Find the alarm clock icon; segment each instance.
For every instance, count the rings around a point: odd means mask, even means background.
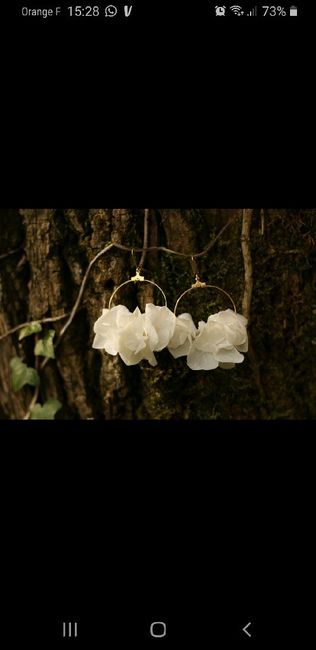
[[[226,8],[225,6],[216,6],[215,9],[216,16],[225,16]]]

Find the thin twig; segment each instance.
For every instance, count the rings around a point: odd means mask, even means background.
[[[149,209],[145,209],[144,220],[144,227],[143,246],[143,250],[139,265],[139,268],[142,269],[144,265],[145,261],[148,244],[149,226]]]
[[[51,322],[55,322],[67,317],[69,315],[69,311],[68,313],[64,314],[54,317],[50,317],[44,318],[40,320],[33,320],[28,322],[22,323],[6,331],[4,334],[0,335],[0,341],[19,330],[23,328],[31,325],[35,323],[37,323],[41,324]]]
[[[193,257],[200,257],[204,255],[210,251],[213,248],[224,232],[238,217],[239,219],[239,215],[235,215],[235,216],[230,218],[227,222],[222,228],[213,240],[211,240],[209,244],[207,246],[202,252],[195,254],[193,254]]]
[[[242,220],[241,245],[243,257],[245,278],[244,293],[242,303],[242,313],[249,322],[253,286],[252,263],[250,244],[250,235],[253,210],[251,209],[243,209]]]
[[[204,255],[210,251],[215,245],[224,232],[240,215],[236,215],[228,220],[228,221],[219,232],[214,239],[211,240],[205,249],[200,252],[194,253],[185,253],[177,251],[167,248],[163,246],[151,246],[145,249],[144,248],[132,247],[114,242],[113,242],[112,246],[125,251],[132,252],[142,252],[145,250],[146,252],[157,251],[161,251],[178,256],[186,258],[192,258],[200,257]]]
[[[91,270],[93,266],[99,258],[114,246],[114,244],[110,243],[103,249],[90,261],[83,279],[81,285],[77,298],[71,311],[68,319],[61,330],[55,344],[55,349],[58,347],[64,335],[68,328],[71,324],[75,316],[80,304],[87,281]],[[40,371],[42,371],[50,360],[47,356],[43,361],[40,367]]]
[[[14,249],[6,253],[0,255],[0,260],[1,260],[7,257],[12,255],[21,250],[22,250],[22,247],[20,247],[15,249]]]
[[[111,249],[115,244],[110,243],[95,256],[90,262],[83,278],[77,298],[71,311],[68,319],[62,328],[60,332],[57,340],[55,346],[56,349],[60,343],[60,342],[66,331],[72,322],[74,318],[80,304],[87,281],[91,270],[93,266],[99,258]],[[41,367],[43,368],[45,364],[43,363]]]
[[[30,403],[28,407],[28,409],[23,419],[26,420],[30,419],[31,413],[32,408],[34,407],[37,401],[39,393],[39,386],[40,385],[36,386],[34,394]]]

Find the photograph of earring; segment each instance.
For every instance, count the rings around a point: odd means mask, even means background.
[[[168,348],[174,359],[183,356],[187,356],[187,365],[193,370],[210,370],[220,367],[226,369],[233,368],[236,363],[241,363],[244,359],[242,352],[248,352],[248,339],[246,327],[247,319],[237,312],[235,304],[229,293],[219,287],[203,282],[196,276],[194,284],[180,295],[175,304],[174,313],[176,317],[176,323],[173,335],[169,343]],[[223,293],[230,301],[233,309],[229,308],[208,316],[207,321],[200,320],[196,328],[191,315],[187,313],[181,313],[178,317],[176,314],[179,303],[186,294],[197,289],[214,289]]]
[[[111,295],[107,308],[102,310],[102,315],[94,324],[95,335],[92,347],[98,349],[104,350],[111,355],[118,355],[126,365],[134,365],[145,359],[153,366],[158,365],[154,352],[160,351],[167,346],[174,333],[176,318],[172,311],[167,306],[167,300],[165,294],[159,285],[141,275],[140,268],[136,268],[136,275],[119,285]],[[132,313],[125,305],[120,304],[112,306],[113,298],[124,285],[137,282],[153,284],[163,296],[164,306],[158,306],[152,303],[146,303],[144,314],[137,306]]]

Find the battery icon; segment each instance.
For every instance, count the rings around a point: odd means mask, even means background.
[[[290,16],[297,16],[297,7],[295,6],[291,6],[290,9]]]

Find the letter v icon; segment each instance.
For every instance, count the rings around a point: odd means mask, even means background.
[[[126,17],[129,17],[131,13],[132,9],[132,5],[130,6],[125,5],[124,8],[124,12]]]

